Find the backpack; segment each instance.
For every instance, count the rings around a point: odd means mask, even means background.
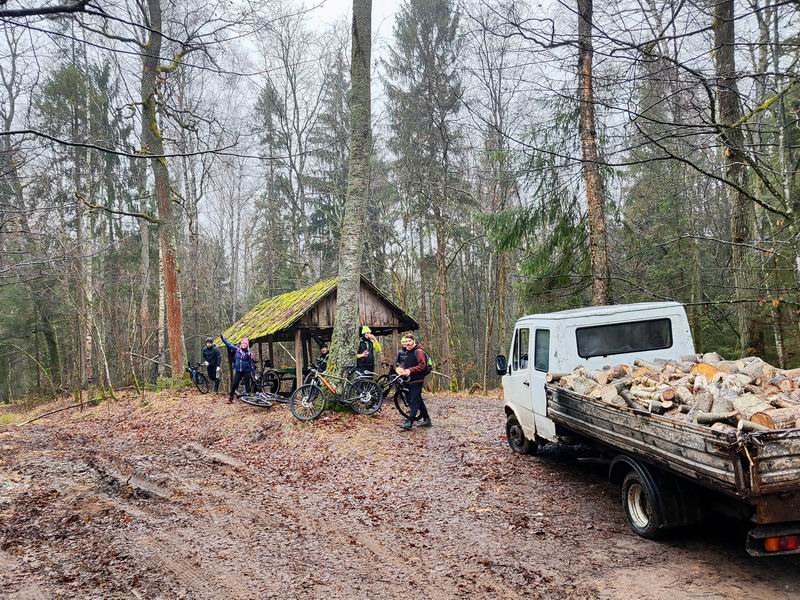
[[[424,353],[425,359],[425,369],[422,371],[424,377],[430,375],[433,370],[434,364],[433,360],[431,358],[424,349],[420,347]]]

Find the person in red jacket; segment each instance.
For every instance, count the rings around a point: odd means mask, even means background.
[[[406,385],[408,391],[407,398],[410,409],[409,417],[401,425],[402,430],[411,430],[419,412],[422,419],[420,427],[430,427],[432,423],[426,406],[422,398],[422,391],[425,377],[429,371],[426,353],[416,341],[413,334],[406,334],[402,344],[406,351],[403,365],[395,370],[399,375],[409,377],[409,381]]]

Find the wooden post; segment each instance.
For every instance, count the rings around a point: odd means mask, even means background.
[[[311,354],[310,353],[310,334],[306,331],[302,331],[302,335],[301,339],[303,343],[303,366],[310,365]]]
[[[295,346],[294,350],[295,354],[296,380],[298,389],[302,385],[303,377],[303,372],[302,355],[303,351],[302,344],[302,331],[298,328],[295,333]]]
[[[388,357],[385,361],[393,364],[394,360],[399,350],[400,341],[399,333],[399,329],[395,328],[392,332],[391,339],[392,346],[391,351],[392,352],[386,353]]]
[[[264,371],[264,359],[262,342],[260,340],[258,343],[258,358],[260,365],[260,371]]]
[[[306,363],[304,364],[310,365],[312,364],[314,355],[313,350],[313,341],[311,336],[309,332],[306,338]]]
[[[275,368],[274,355],[274,348],[272,340],[268,341],[268,357],[272,368]]]

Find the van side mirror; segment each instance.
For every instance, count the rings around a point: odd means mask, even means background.
[[[502,376],[507,374],[508,366],[506,357],[503,355],[496,355],[496,372],[498,376]]]

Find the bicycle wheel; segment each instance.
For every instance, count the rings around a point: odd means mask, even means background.
[[[279,375],[273,371],[264,371],[261,378],[262,384],[262,390],[271,394],[276,394],[280,391],[281,384]]]
[[[265,394],[259,392],[259,393],[243,395],[239,397],[241,401],[249,405],[254,406],[261,408],[268,408],[272,406],[272,402],[267,398]]]
[[[310,421],[319,417],[325,409],[325,397],[320,388],[315,385],[311,384],[301,386],[295,390],[289,400],[289,407],[294,417],[303,421]]]
[[[405,389],[400,389],[395,393],[394,398],[394,403],[398,411],[405,419],[409,419],[410,414],[411,412],[407,397],[407,393]]]
[[[357,379],[351,382],[346,391],[346,402],[355,413],[365,415],[372,415],[379,411],[383,404],[384,396],[381,388],[376,382],[370,379]]]
[[[205,394],[209,392],[209,383],[207,377],[201,373],[198,372],[194,374],[194,383],[197,388],[201,393]]]

